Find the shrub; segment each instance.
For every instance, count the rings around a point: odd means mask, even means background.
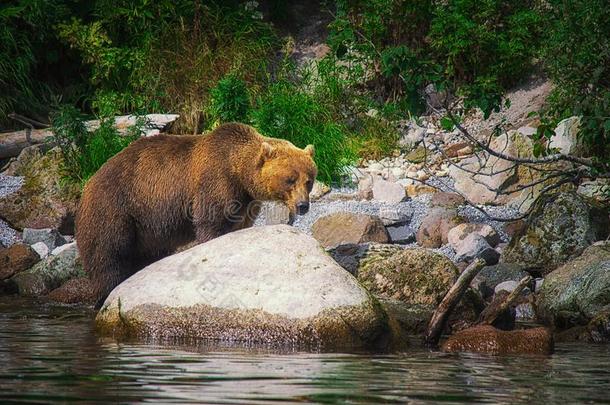
[[[100,117],[100,126],[92,132],[87,131],[83,116],[79,110],[71,106],[59,108],[54,115],[52,121],[55,141],[61,149],[67,177],[83,185],[104,163],[127,146],[140,135],[142,122],[131,128],[128,134],[122,136],[114,126],[114,115]]]
[[[219,81],[215,87],[210,91],[211,99],[209,108],[209,112],[211,119],[214,123],[233,122],[246,122],[250,107],[250,97],[245,82],[239,78],[234,74],[229,74]]]
[[[285,139],[302,148],[312,143],[315,147],[315,160],[318,167],[318,179],[326,183],[330,183],[339,179],[343,173],[344,166],[352,162],[354,158],[353,150],[348,146],[348,133],[345,127],[333,120],[330,111],[311,94],[306,93],[295,84],[285,81],[280,81],[271,85],[268,89],[257,101],[257,106],[252,112],[252,121],[259,131],[268,136]]]
[[[609,45],[610,31],[610,9],[606,0],[583,0],[565,1],[553,0],[549,2],[552,24],[548,32],[544,54],[545,67],[556,86],[551,97],[551,107],[550,114],[557,120],[574,115],[581,116],[581,127],[579,135],[589,145],[591,150],[606,163],[610,163],[610,49]]]

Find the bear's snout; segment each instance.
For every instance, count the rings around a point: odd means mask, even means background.
[[[298,215],[302,215],[306,214],[309,210],[310,205],[309,202],[310,201],[301,201],[296,204],[296,210]]]

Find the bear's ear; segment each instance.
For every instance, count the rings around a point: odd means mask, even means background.
[[[263,161],[270,159],[274,156],[275,152],[275,148],[270,144],[267,142],[263,142],[262,144],[262,148],[261,157]]]
[[[312,157],[314,157],[315,151],[314,145],[310,144],[304,148],[304,151],[310,155]]]

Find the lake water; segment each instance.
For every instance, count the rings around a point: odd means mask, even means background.
[[[446,354],[418,349],[398,354],[336,353],[303,353],[260,348],[235,348],[205,345],[168,345],[118,343],[98,338],[93,329],[93,311],[38,304],[14,298],[0,298],[0,403],[21,402],[25,403],[108,402],[128,403],[143,402],[170,403],[425,403],[595,403],[610,403],[610,345],[560,345],[553,356],[516,356],[506,357],[470,354]]]

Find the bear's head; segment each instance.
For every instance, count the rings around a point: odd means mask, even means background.
[[[312,189],[317,173],[317,168],[313,160],[314,152],[313,144],[303,149],[298,148],[288,141],[267,138],[262,144],[260,158],[260,181],[264,185],[266,194],[263,198],[282,202],[289,208],[291,223],[296,215],[303,215],[309,211],[309,194]]]

